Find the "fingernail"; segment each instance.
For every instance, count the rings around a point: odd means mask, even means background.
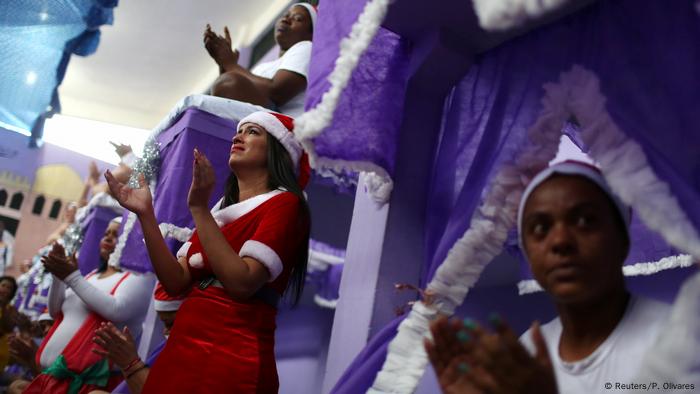
[[[461,330],[457,332],[456,336],[459,341],[463,343],[464,343],[468,342],[471,338],[469,334],[465,331],[463,330]]]
[[[463,325],[467,328],[471,330],[474,330],[476,327],[476,322],[470,318],[465,318],[463,321]]]
[[[488,319],[491,324],[495,326],[497,326],[501,324],[502,323],[502,319],[500,315],[496,312],[492,312],[489,316]]]
[[[465,363],[461,362],[463,363],[459,363],[457,367],[459,372],[462,374],[467,373],[469,370],[469,366]]]

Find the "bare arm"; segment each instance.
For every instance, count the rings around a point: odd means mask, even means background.
[[[107,171],[104,176],[113,195],[122,206],[137,215],[141,225],[150,259],[159,280],[169,294],[181,294],[191,286],[191,276],[186,265],[179,263],[169,250],[160,232],[153,209],[151,193],[142,174],[139,179],[140,184],[139,188],[133,189],[115,179],[111,172]]]
[[[204,155],[194,150],[193,179],[188,198],[188,203],[194,219],[200,241],[216,277],[223,285],[228,294],[235,299],[247,299],[263,286],[269,278],[270,274],[266,267],[255,259],[248,257],[242,258],[231,248],[208,209],[208,203],[210,194],[215,182],[215,175],[210,162]]]

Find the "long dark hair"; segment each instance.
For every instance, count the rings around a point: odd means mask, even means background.
[[[297,196],[300,200],[302,219],[310,225],[310,211],[302,189],[298,182],[294,171],[295,167],[289,154],[277,139],[267,133],[267,152],[268,188],[272,190],[283,188]],[[293,306],[298,303],[304,288],[308,257],[309,232],[303,236],[299,259],[293,267],[285,294],[285,296],[289,295]],[[239,192],[237,179],[233,171],[226,180],[225,193],[221,208],[237,203],[239,199]]]

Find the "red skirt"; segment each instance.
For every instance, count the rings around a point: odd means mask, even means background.
[[[246,303],[233,301],[222,288],[211,286],[205,290],[193,289],[179,310],[172,330],[165,347],[152,367],[142,393],[147,394],[174,393],[277,393],[279,385],[274,354],[274,340],[276,308],[257,300]]]

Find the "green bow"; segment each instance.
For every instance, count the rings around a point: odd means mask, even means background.
[[[50,366],[43,371],[44,374],[50,375],[60,380],[67,379],[71,379],[67,393],[70,394],[77,394],[83,385],[92,384],[103,388],[107,385],[110,375],[109,366],[106,358],[98,361],[80,373],[76,373],[68,369],[64,356],[60,355]]]

